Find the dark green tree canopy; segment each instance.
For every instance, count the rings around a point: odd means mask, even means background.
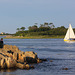
[[[49,36],[56,35],[54,36],[58,35],[62,36],[60,35],[65,35],[67,30],[68,29],[63,26],[55,28],[55,25],[52,23],[44,22],[42,25],[41,23],[39,27],[38,27],[36,22],[33,26],[29,26],[28,29],[30,30],[25,30],[25,27],[17,28],[18,32],[17,31],[15,35],[18,36],[36,36],[43,35],[41,36],[45,35]]]
[[[20,28],[22,32],[23,31],[25,30],[25,27],[22,27]]]
[[[18,31],[21,29],[19,28],[15,29]]]

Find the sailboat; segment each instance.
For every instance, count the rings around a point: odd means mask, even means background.
[[[64,41],[75,41],[75,35],[73,30],[71,24],[69,24],[69,27],[65,36]]]

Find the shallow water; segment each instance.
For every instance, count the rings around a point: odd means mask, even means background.
[[[47,59],[47,61],[39,64],[34,64],[35,68],[36,69],[24,70],[19,70],[21,69],[13,70],[8,70],[4,71],[2,70],[0,71],[0,75],[57,75],[55,74],[62,75],[75,75],[75,42],[70,42],[70,43],[62,41],[64,40],[62,39],[4,39],[4,42],[5,44],[14,45],[18,46],[20,50],[25,51],[32,51],[36,52],[39,58],[43,58]],[[68,68],[68,70],[63,70],[63,68]],[[50,62],[51,59],[53,62]]]

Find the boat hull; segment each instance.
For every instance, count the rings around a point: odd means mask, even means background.
[[[68,40],[64,39],[64,41],[75,41],[75,40]]]

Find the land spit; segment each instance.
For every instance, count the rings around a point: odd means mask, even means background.
[[[17,69],[15,68],[24,69],[29,69],[34,68],[34,66],[30,66],[29,64],[34,63],[41,63],[42,61],[46,61],[46,59],[39,59],[37,55],[37,53],[35,53],[32,51],[28,51],[24,52],[20,50],[19,49],[17,46],[8,45],[4,45],[3,48],[0,48],[0,69]]]

